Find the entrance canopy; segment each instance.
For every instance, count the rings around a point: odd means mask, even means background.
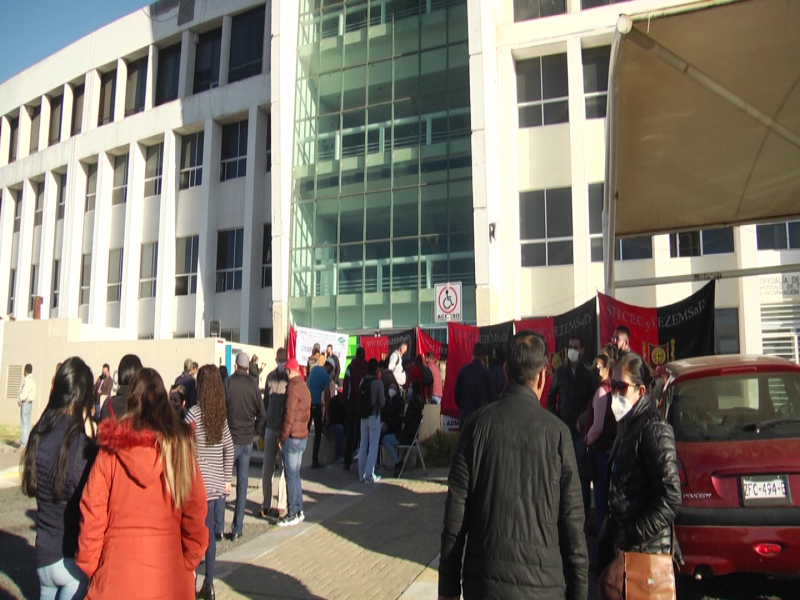
[[[653,13],[620,17],[611,54],[608,118],[606,125],[606,199],[604,207],[605,257],[613,257],[614,238],[797,218],[800,213],[800,2],[789,0],[720,0],[701,2]],[[613,260],[606,261],[606,285],[613,290]]]

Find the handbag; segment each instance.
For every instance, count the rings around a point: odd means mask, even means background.
[[[671,528],[671,554],[649,554],[619,551],[615,559],[607,566],[598,579],[599,596],[600,600],[676,600],[676,588],[672,540],[675,530]]]

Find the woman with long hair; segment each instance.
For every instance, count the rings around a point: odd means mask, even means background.
[[[206,521],[209,542],[205,557],[205,578],[198,597],[210,600],[216,598],[213,584],[216,556],[215,515],[221,523],[224,517],[225,497],[231,493],[231,481],[234,458],[234,445],[227,421],[227,410],[223,383],[218,369],[212,365],[205,365],[198,371],[197,382],[198,404],[190,409],[186,416],[186,421],[196,427],[196,452],[205,487],[208,510]],[[222,523],[218,532],[222,533]]]
[[[128,354],[121,358],[117,372],[119,387],[116,395],[107,399],[100,412],[100,421],[105,420],[109,418],[120,419],[124,416],[127,409],[127,402],[130,389],[130,384],[135,374],[142,369],[142,363],[138,356],[133,354]]]
[[[80,503],[83,519],[79,540],[77,564],[92,581],[87,596],[91,600],[105,599],[164,598],[179,600],[195,600],[194,572],[207,548],[206,501],[203,480],[197,465],[194,436],[190,426],[178,418],[170,403],[162,378],[154,369],[142,368],[131,380],[126,415],[119,420],[109,419],[101,424],[98,434],[99,452]]]
[[[75,554],[77,550],[80,519],[79,501],[95,456],[93,415],[94,401],[93,374],[84,361],[76,356],[66,360],[56,373],[48,404],[37,424],[33,427],[23,458],[22,490],[24,494],[37,499],[37,513],[36,560],[42,599],[78,600],[85,597],[88,581],[86,577],[76,565]]]

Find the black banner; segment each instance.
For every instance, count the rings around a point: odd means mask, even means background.
[[[404,342],[407,344],[408,348],[404,357],[413,361],[416,356],[417,348],[416,350],[417,343],[416,328],[388,335],[389,350],[390,354],[397,349],[400,344]]]
[[[698,292],[680,302],[668,306],[657,308],[657,316],[659,344],[656,348],[651,344],[644,348],[645,356],[653,367],[659,366],[668,360],[672,360],[711,355],[715,353],[714,343],[715,305],[715,282],[713,280]]]
[[[563,355],[561,359],[566,360],[566,352],[571,337],[578,336],[582,341],[585,349],[584,354],[584,362],[592,362],[598,351],[597,328],[597,308],[596,297],[570,311],[566,313],[553,317],[555,340],[556,354]]]
[[[506,323],[502,323],[495,325],[479,327],[480,337],[480,341],[485,347],[488,355],[490,358],[495,347],[500,346],[505,350],[509,339],[513,334],[514,323],[511,321]]]

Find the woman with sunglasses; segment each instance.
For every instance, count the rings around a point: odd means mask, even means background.
[[[682,499],[674,434],[672,428],[661,415],[649,394],[650,374],[648,366],[638,354],[630,353],[621,358],[614,367],[610,383],[612,412],[619,425],[618,437],[609,460],[609,510],[598,544],[600,573],[621,551],[649,554],[671,554],[677,549],[677,541],[673,544],[672,527]]]

